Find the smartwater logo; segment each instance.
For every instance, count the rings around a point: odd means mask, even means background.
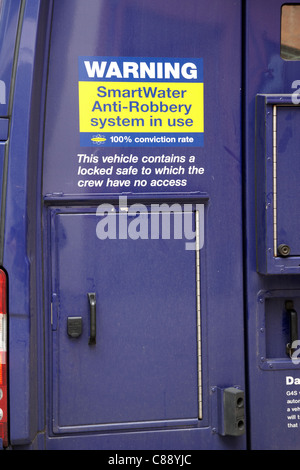
[[[148,205],[137,203],[128,205],[127,197],[121,196],[117,208],[114,204],[104,203],[98,206],[96,214],[100,219],[96,227],[96,234],[98,238],[102,240],[109,239],[118,239],[122,240],[127,239],[136,240],[140,239],[147,240],[164,239],[185,240],[185,250],[201,250],[204,244],[204,204],[184,204],[174,203],[170,205],[166,203]]]

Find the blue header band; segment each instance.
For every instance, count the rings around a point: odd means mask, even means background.
[[[142,58],[128,57],[117,58],[115,57],[79,56],[79,81],[97,81],[156,82],[203,82],[203,59],[199,58]]]

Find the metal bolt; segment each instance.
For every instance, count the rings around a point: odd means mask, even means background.
[[[290,255],[290,251],[291,251],[289,246],[285,244],[280,244],[278,247],[278,252],[280,256],[285,257],[289,256]]]

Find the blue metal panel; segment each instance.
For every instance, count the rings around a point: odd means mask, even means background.
[[[256,181],[257,258],[257,268],[260,273],[269,274],[299,274],[299,257],[297,253],[299,243],[297,225],[297,212],[298,208],[296,184],[292,190],[297,172],[297,139],[295,130],[297,126],[299,105],[293,103],[293,95],[286,94],[264,95],[258,94],[256,98],[256,140],[255,145]],[[283,246],[289,250],[286,256],[281,250]]]
[[[35,31],[30,28],[33,23],[34,18],[37,22],[38,4],[27,4],[27,9],[24,19],[23,35],[20,44],[20,53],[21,61],[16,77],[14,106],[11,127],[12,138],[10,142],[9,152],[10,154],[8,172],[6,215],[6,231],[4,245],[4,265],[9,272],[10,284],[10,296],[9,301],[10,317],[10,382],[11,386],[10,405],[11,441],[23,443],[32,439],[29,414],[31,397],[30,396],[30,330],[29,285],[29,270],[27,250],[27,239],[26,235],[27,227],[23,220],[26,210],[27,188],[27,155],[24,149],[28,149],[31,89],[32,89],[32,57],[25,54],[30,46],[32,52],[35,47]],[[18,373],[14,373],[17,367]]]
[[[224,177],[223,165],[228,165],[228,173],[235,182],[240,176],[239,152],[240,72],[240,6],[230,1],[226,7],[222,3],[190,2],[188,9],[179,1],[170,3],[146,2],[143,9],[138,1],[123,3],[119,2],[101,3],[90,0],[85,5],[78,1],[72,8],[74,20],[62,28],[59,18],[65,16],[70,11],[70,1],[54,2],[53,29],[50,60],[45,142],[44,195],[48,197],[59,195],[71,198],[75,198],[106,193],[120,193],[124,191],[134,193],[150,193],[172,192],[211,191],[211,178]],[[141,144],[140,148],[116,145],[113,149],[102,147],[81,147],[79,139],[78,78],[78,57],[87,56],[87,50],[90,56],[98,57],[193,58],[203,60],[204,89],[204,147],[189,148],[185,146],[164,148],[157,144],[153,149]],[[79,175],[79,154],[94,155],[101,159],[102,155],[125,154],[139,156],[137,166],[139,179],[147,180],[147,185],[142,187],[134,186],[135,175],[128,175],[129,187],[108,186],[105,179],[101,187],[88,187],[80,185],[81,180],[88,180],[87,176]],[[142,177],[142,168],[148,166],[141,159],[144,154],[143,147],[147,148],[146,155],[185,155],[184,167],[185,173],[178,186],[150,186],[154,171]],[[83,26],[88,33],[82,43],[79,32]],[[220,164],[216,165],[210,155],[224,155],[220,158]],[[225,72],[228,63],[235,72],[229,77]],[[217,134],[214,127],[217,116],[223,116],[222,123],[220,118]],[[224,93],[217,92],[220,81],[224,79]],[[194,154],[197,169],[189,169]],[[236,133],[233,139],[229,136],[233,125]],[[200,168],[204,168],[205,174],[196,172]],[[62,50],[62,44],[68,44],[67,48]],[[164,180],[178,179],[170,176]],[[213,189],[220,192],[220,185]],[[103,167],[112,166],[103,162]],[[113,173],[113,179],[120,179]],[[235,25],[229,29],[228,24]],[[216,11],[223,12],[220,16]],[[59,165],[60,171],[55,171]]]
[[[234,0],[149,1],[71,0],[44,1],[26,0],[22,4],[19,40],[7,157],[4,163],[3,263],[9,277],[10,440],[13,447],[42,448],[77,448],[245,449],[247,436],[232,437],[218,435],[219,424],[217,389],[234,386],[244,388],[243,285],[242,228],[241,117],[241,5]],[[180,64],[195,62],[201,69],[192,106],[199,106],[199,115],[204,114],[204,129],[196,128],[202,136],[198,142],[177,141],[175,146],[156,141],[151,145],[123,146],[121,141],[113,148],[81,146],[79,124],[78,57],[101,57],[145,59],[164,64],[176,61]],[[98,248],[92,212],[100,202],[116,202],[125,192],[129,204],[137,200],[152,203],[192,202],[206,205],[201,228],[206,232],[199,259],[194,251],[182,250],[182,240],[141,240],[126,240],[124,252],[121,240],[107,240]],[[101,280],[94,285],[98,295],[105,288],[103,338],[100,348],[75,351],[77,338],[68,338],[66,321],[85,310],[78,292],[91,286],[90,271]],[[103,157],[123,155],[138,158],[133,164],[104,161]],[[157,334],[157,348],[143,356],[143,349],[153,345],[145,333]],[[81,347],[89,326],[82,312],[83,330],[79,340]],[[94,185],[99,168],[105,170],[102,186]],[[135,369],[151,364],[151,376],[142,370],[143,382]],[[113,326],[127,335],[119,342],[112,335]],[[90,389],[87,381],[91,376],[90,366],[94,367],[96,380]],[[102,359],[102,347],[106,352],[103,370],[97,368]],[[110,392],[112,387],[120,394],[118,402]],[[112,355],[107,354],[111,342],[117,348]],[[199,398],[199,377],[202,381],[203,397]],[[202,398],[203,416],[196,414]],[[200,372],[198,355],[200,348],[203,358]],[[51,34],[49,64],[48,47],[50,20]],[[199,91],[204,84],[204,107]],[[107,369],[114,370],[117,376],[108,377]],[[147,431],[141,428],[140,420],[148,423]],[[121,346],[125,353],[117,364]],[[164,79],[161,86],[174,86]],[[201,328],[197,319],[201,311]],[[109,386],[100,388],[106,380]],[[135,185],[137,178],[144,183]],[[57,220],[55,229],[50,223]],[[91,420],[95,411],[96,423]]]
[[[61,369],[65,372],[71,368],[70,341],[66,336],[65,321],[80,304],[71,300],[65,303],[67,290],[72,291],[72,279],[67,273],[66,263],[72,267],[71,272],[79,272],[79,262],[71,253],[71,221],[73,217],[78,225],[72,236],[82,259],[80,265],[97,266],[89,249],[96,242],[93,235],[86,233],[88,223],[81,213],[104,201],[118,201],[118,196],[127,195],[129,203],[138,199],[148,204],[173,200],[184,204],[185,199],[192,196],[205,205],[205,240],[201,255],[201,292],[200,297],[202,321],[201,333],[203,351],[203,421],[195,416],[195,370],[193,365],[188,380],[191,395],[186,405],[170,406],[168,418],[188,420],[192,430],[164,430],[160,445],[161,433],[148,429],[149,442],[137,431],[123,436],[118,433],[119,446],[125,448],[158,446],[187,448],[245,448],[245,435],[235,438],[219,437],[215,387],[244,386],[243,286],[241,175],[241,5],[234,1],[164,1],[127,1],[54,1],[46,110],[43,183],[45,210],[45,258],[51,245],[51,264],[56,267],[50,280],[50,265],[46,263],[45,276],[46,286],[47,378],[49,382],[47,447],[52,448],[79,448],[111,448],[117,444],[111,429],[101,436],[99,422],[87,439],[83,427],[87,425],[80,415],[80,435],[68,436],[78,425],[72,411],[75,401],[70,403],[70,408],[62,409],[67,400],[67,387],[71,377],[60,373],[56,361],[59,353]],[[200,60],[203,65],[204,100],[204,145],[173,145],[166,147],[157,141],[154,145],[129,146],[130,140],[111,148],[99,145],[81,147],[79,127],[80,114],[78,93],[79,79],[78,65],[79,57],[116,59],[115,64],[121,64],[121,58],[143,58],[163,63],[177,59]],[[124,271],[116,274],[118,280],[127,275],[125,286],[131,277],[139,287],[136,302],[143,309],[142,318],[147,318],[151,302],[143,302],[143,296],[149,300],[149,292],[139,279],[137,266],[130,259],[131,273]],[[159,267],[158,281],[167,289],[173,284],[163,277],[170,267],[176,273],[180,267],[179,259],[169,258],[167,267],[157,253],[164,245],[161,239],[153,248],[155,262]],[[51,231],[49,215],[58,204],[62,206],[62,214],[69,208],[77,217],[59,216],[68,236]],[[150,400],[140,415],[142,420],[156,419],[163,414],[160,399],[157,404]],[[117,420],[116,413],[124,420],[129,419],[129,411],[110,404],[105,414],[109,426]],[[181,286],[193,296],[191,273],[184,261]],[[118,243],[110,239],[105,250],[114,260],[121,249]],[[194,324],[188,307],[193,300],[186,301],[187,322],[184,326],[190,336]],[[119,312],[124,308],[125,294],[122,287],[122,294],[112,301]],[[96,269],[100,278],[111,269],[108,261]],[[55,414],[56,431],[62,433],[63,441],[53,435],[52,422],[53,410]],[[64,307],[56,316],[59,294],[63,295]],[[137,249],[137,263],[145,268],[142,253]],[[181,175],[167,173],[171,166],[176,169],[182,166]],[[121,155],[129,156],[134,162],[116,162]],[[95,400],[97,387],[94,383],[89,400]],[[136,336],[132,346],[137,354],[139,344]],[[136,410],[131,409],[133,420],[138,419],[138,405]],[[181,165],[171,160],[169,156],[182,158]],[[160,292],[157,302],[164,306],[165,300]],[[64,23],[60,19],[69,16],[72,10],[72,20]],[[51,405],[53,380],[54,378],[54,409]],[[134,243],[127,248],[134,259]],[[121,86],[122,81],[117,74],[114,84]],[[185,353],[191,358],[192,341]],[[176,360],[171,360],[169,369],[176,368]],[[160,324],[149,314],[155,328]],[[176,386],[172,393],[176,403]],[[143,184],[137,185],[135,180],[143,180]],[[142,359],[136,354],[136,364]],[[84,370],[84,364],[80,363],[79,370]],[[117,319],[115,309],[111,317]],[[104,280],[100,283],[106,286],[108,281]],[[75,282],[79,286],[87,281]],[[84,352],[82,358],[89,360]],[[171,384],[174,377],[170,371]]]
[[[101,436],[95,435],[92,440],[91,435],[75,436],[64,438],[53,437],[48,439],[47,444],[49,450],[88,450],[103,449],[111,451],[123,451],[152,450],[153,452],[145,452],[150,463],[156,454],[157,457],[153,463],[159,462],[158,454],[164,455],[167,450],[179,451],[177,450],[186,451],[183,455],[192,455],[191,461],[197,453],[193,451],[199,448],[213,450],[241,450],[240,440],[232,437],[222,437],[217,434],[211,440],[211,433],[208,433],[206,429],[200,429],[187,428],[183,429],[172,429],[171,436],[163,430],[156,430],[145,432],[129,432],[105,434]],[[191,460],[187,458],[187,463]]]
[[[9,333],[10,433],[11,444],[26,444],[32,442],[39,426],[39,422],[43,420],[43,406],[38,410],[40,403],[37,397],[38,389],[43,387],[42,382],[37,380],[42,371],[43,363],[37,361],[43,348],[39,342],[41,333],[37,333],[37,323],[42,329],[42,320],[39,302],[40,302],[38,283],[41,276],[36,274],[38,267],[35,250],[39,247],[40,242],[36,235],[39,213],[36,209],[39,205],[36,195],[39,191],[39,179],[37,175],[40,123],[40,98],[43,74],[38,75],[43,66],[45,53],[43,35],[38,29],[39,21],[42,31],[47,31],[47,15],[45,20],[46,3],[42,9],[39,0],[22,2],[22,22],[20,22],[20,40],[18,46],[18,58],[14,83],[14,99],[11,118],[8,157],[5,163],[4,188],[4,216],[2,221],[4,225],[3,254],[3,265],[7,269],[9,280]],[[36,57],[37,64],[33,63]]]
[[[8,130],[9,122],[7,118],[0,118],[0,140],[2,141],[6,141],[8,137]]]
[[[69,213],[64,211],[55,215],[53,222],[54,257],[56,261],[53,282],[57,297],[56,303],[52,308],[52,315],[58,317],[53,336],[53,429],[55,433],[111,430],[121,428],[130,429],[133,425],[144,428],[182,425],[184,421],[198,420],[198,377],[196,283],[195,251],[185,250],[185,240],[145,239],[101,240],[94,235],[101,218],[94,213]],[[96,292],[96,344],[89,345],[90,316],[87,292]],[[67,319],[82,318],[82,329],[75,338],[69,336],[67,330]],[[134,218],[122,213],[117,215],[116,223],[129,223],[129,228]],[[151,230],[151,215],[144,212],[142,224],[146,224]],[[173,227],[175,216],[170,214],[170,220]],[[108,217],[116,218],[114,213]]]
[[[299,271],[298,139],[299,105],[291,102],[295,82],[299,77],[299,60],[284,60],[280,55],[281,0],[249,0],[244,6],[234,0],[145,1],[133,0],[59,0],[49,1],[2,1],[0,16],[0,141],[0,174],[3,171],[1,237],[1,257],[9,278],[10,439],[13,447],[64,449],[244,449],[247,437],[220,436],[219,431],[223,424],[218,390],[233,386],[245,388],[244,336],[243,309],[246,304],[248,409],[248,442],[251,449],[299,449],[298,389],[300,382],[298,356],[289,357],[286,347],[291,338],[289,301],[297,312],[300,304]],[[81,58],[113,58],[119,67],[125,59],[158,64],[196,62],[204,89],[204,125],[200,140],[163,144],[160,133],[144,132],[148,145],[128,139],[125,120],[108,149],[99,131],[93,141],[81,140],[82,95],[79,89]],[[197,202],[204,205],[204,242],[199,255],[182,249],[183,240],[98,240],[95,234],[95,208],[104,201],[115,204],[125,194],[129,205],[138,200],[147,203]],[[86,291],[93,287],[101,303],[97,348],[87,344],[88,330]],[[244,167],[245,185],[242,193],[241,98],[242,52],[245,52],[245,152]],[[289,243],[293,255],[282,259],[275,254],[279,243]],[[68,336],[68,319],[82,317],[82,330],[72,323],[78,338]],[[274,123],[272,113],[277,106],[276,132],[277,175],[274,171]],[[245,51],[241,50],[241,13],[245,14]],[[125,82],[114,67],[112,83],[115,88]],[[199,404],[199,377],[201,377],[203,416],[197,416]],[[171,89],[174,83],[158,76],[156,82]],[[52,30],[49,61],[47,56],[50,19]],[[200,373],[197,344],[200,337],[202,358]],[[244,252],[246,265],[243,271],[243,218],[245,222]],[[12,82],[14,51],[18,51],[14,76]],[[120,156],[130,156],[130,161],[117,162]],[[274,244],[274,213],[278,239]],[[199,86],[193,103],[200,103]],[[122,100],[109,104],[119,109]],[[180,133],[173,129],[169,134],[177,138]],[[275,175],[277,204],[274,208]],[[201,310],[201,328],[196,318]],[[200,132],[186,133],[190,139]],[[244,193],[246,214],[242,215]],[[243,287],[248,295],[244,304]],[[17,32],[19,13],[22,20]]]
[[[21,0],[4,0],[0,6],[0,45],[1,43],[0,52],[0,116],[9,116],[9,107],[10,95],[12,80],[12,74],[17,34]]]
[[[299,376],[299,368],[286,353],[286,343],[289,336],[289,315],[285,304],[287,300],[292,300],[296,309],[299,305],[299,274],[291,275],[293,271],[298,273],[299,263],[296,257],[277,259],[274,263],[273,246],[268,245],[269,234],[273,237],[273,219],[269,219],[268,208],[273,212],[273,171],[269,168],[273,160],[273,151],[266,136],[272,128],[268,111],[272,111],[273,104],[291,104],[292,85],[299,75],[299,60],[283,60],[280,55],[281,19],[281,9],[283,2],[279,0],[256,1],[250,0],[246,6],[246,72],[245,81],[246,89],[245,104],[246,114],[245,119],[246,153],[245,166],[246,226],[245,249],[247,260],[247,308],[249,391],[250,441],[252,449],[299,449],[299,432],[297,415],[292,411],[293,405],[289,401],[298,390],[293,381]],[[293,155],[289,155],[285,161],[279,163],[280,174],[277,178],[277,199],[279,203],[279,236],[281,237],[287,219],[291,219],[293,226],[292,230],[297,229],[297,189],[289,186],[293,172],[297,171]],[[286,124],[280,115],[277,125],[277,160],[282,157],[282,150],[287,143]],[[289,142],[294,151],[297,144],[297,133],[289,131]],[[261,104],[261,100],[269,101],[270,109],[266,111]],[[293,203],[285,204],[292,195],[296,196]],[[266,275],[262,275],[257,272],[257,255],[259,257],[258,270]],[[258,237],[258,252],[256,248],[256,233]],[[292,113],[298,113],[298,109],[291,109]],[[254,154],[256,153],[256,172]],[[298,118],[294,115],[294,119],[298,122]],[[280,204],[286,205],[284,210]]]
[[[277,233],[278,245],[284,244],[289,246],[290,250],[290,256],[300,256],[300,228],[299,224],[300,218],[300,206],[298,202],[300,197],[297,174],[300,175],[299,148],[299,140],[298,131],[300,127],[300,108],[282,106],[277,108],[277,191],[278,195],[277,199],[278,209]]]

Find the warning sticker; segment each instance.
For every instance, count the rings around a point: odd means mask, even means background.
[[[79,57],[79,121],[81,146],[116,146],[120,144],[124,146],[203,146],[204,126],[204,102],[203,63],[202,59],[132,58],[97,57]]]

